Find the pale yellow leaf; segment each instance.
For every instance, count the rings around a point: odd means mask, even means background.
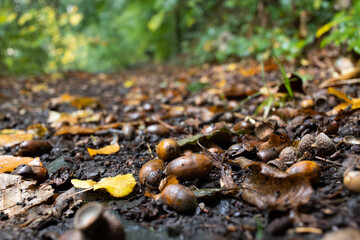
[[[98,154],[107,155],[118,152],[120,150],[120,146],[116,143],[117,144],[109,145],[107,146],[99,149],[95,149],[87,148],[89,155],[92,157]]]
[[[112,196],[117,197],[123,197],[131,193],[136,185],[136,181],[132,174],[128,174],[124,175],[119,175],[114,177],[110,177],[102,179],[99,183],[94,186],[94,190],[100,189],[103,188],[107,190]]]
[[[72,183],[74,187],[79,188],[90,188],[97,184],[98,183],[92,180],[84,180],[72,179],[71,182]]]

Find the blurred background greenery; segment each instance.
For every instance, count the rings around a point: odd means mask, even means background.
[[[306,46],[334,44],[347,47],[349,51],[360,53],[360,0],[339,0],[333,1],[315,0],[203,0],[80,0],[0,0],[0,75],[45,73],[57,71],[80,70],[93,72],[118,70],[125,67],[137,66],[151,62],[167,62],[186,64],[200,64],[206,62],[220,62],[237,60],[244,57],[267,58],[273,54],[280,58],[293,59],[300,56]]]

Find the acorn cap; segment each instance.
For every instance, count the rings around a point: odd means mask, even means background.
[[[336,152],[336,148],[334,143],[332,141],[326,134],[322,133],[320,133],[316,138],[315,142],[316,148],[316,155],[322,157],[329,156]]]
[[[309,148],[310,150],[312,146],[315,142],[315,137],[309,134],[307,134],[303,136],[300,142],[299,147],[299,152],[302,154],[307,151],[309,151]]]
[[[291,163],[295,162],[297,158],[299,155],[299,150],[298,152],[297,148],[291,146],[283,149],[280,154],[279,157],[283,162],[291,162]]]

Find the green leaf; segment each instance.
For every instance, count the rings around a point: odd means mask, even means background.
[[[209,83],[193,82],[186,86],[186,89],[191,92],[196,92],[204,89],[210,86],[210,84]]]
[[[157,13],[158,14],[153,15],[149,22],[148,21],[148,26],[149,30],[154,31],[155,31],[160,27],[164,20],[165,14],[164,10]]]

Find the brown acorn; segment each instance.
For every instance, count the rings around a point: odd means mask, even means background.
[[[46,141],[44,140],[27,140],[29,141],[25,141],[20,144],[20,149],[18,155],[20,156],[35,157],[40,156],[46,153],[50,153],[50,152],[52,149],[52,145]]]
[[[202,179],[206,178],[210,175],[212,168],[212,163],[210,159],[206,156],[202,154],[192,154],[177,158],[171,161],[167,166],[164,171],[166,175],[175,175],[179,180],[184,181],[189,180]]]
[[[164,168],[165,164],[161,159],[154,159],[145,163],[142,167],[139,174],[140,183],[154,189],[157,188],[162,178]]]
[[[171,139],[165,139],[161,141],[160,142],[156,148],[156,152],[159,158],[165,161],[169,161],[173,159],[174,159],[180,155],[180,147],[176,141]]]
[[[197,200],[193,192],[184,186],[179,184],[173,184],[166,186],[164,190],[161,193],[161,198],[162,202],[166,204],[171,208],[180,213],[193,213],[196,208],[197,204]]]
[[[316,149],[316,155],[322,157],[329,156],[336,152],[336,148],[334,143],[332,141],[326,134],[322,133],[321,133],[316,137],[315,141]]]
[[[293,165],[285,171],[290,174],[300,174],[308,178],[311,183],[314,184],[318,183],[320,179],[320,172],[321,170],[319,166],[315,162],[311,161],[302,161]]]

